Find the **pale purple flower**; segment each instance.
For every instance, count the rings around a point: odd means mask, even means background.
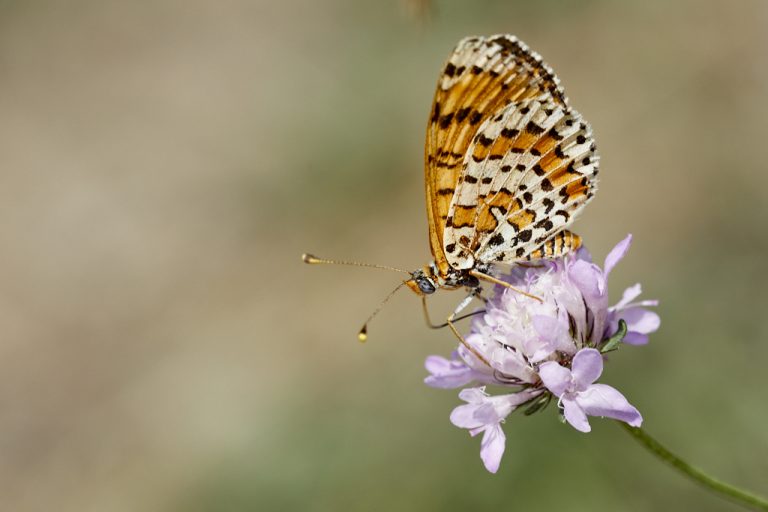
[[[603,368],[603,356],[597,349],[586,348],[579,351],[573,358],[570,369],[552,361],[542,363],[539,368],[539,375],[545,387],[559,399],[559,404],[563,409],[564,417],[573,427],[582,432],[589,432],[591,428],[587,419],[587,415],[607,417],[623,421],[633,426],[639,427],[643,421],[641,415],[626,399],[623,395],[611,386],[593,383],[601,376]]]
[[[500,425],[504,420],[516,407],[542,393],[542,390],[529,390],[511,394],[496,396],[490,396],[485,393],[485,387],[464,389],[459,393],[459,397],[468,403],[455,408],[450,417],[452,423],[458,427],[467,428],[472,436],[483,433],[483,438],[481,442],[481,458],[487,470],[493,473],[497,472],[505,447],[505,435]]]
[[[461,387],[472,382],[482,382],[492,383],[493,379],[489,377],[485,374],[477,371],[468,366],[460,359],[457,350],[451,354],[451,359],[447,359],[441,356],[436,355],[428,356],[425,362],[425,367],[430,374],[424,380],[427,385],[437,388],[449,389]]]
[[[628,331],[623,340],[626,344],[639,345],[648,343],[648,334],[656,331],[660,325],[660,318],[657,313],[644,308],[658,305],[658,300],[648,300],[631,302],[641,294],[641,287],[639,283],[626,289],[621,300],[614,306],[609,309],[608,329],[605,334],[607,338],[618,330],[618,322],[621,318],[626,322]]]
[[[488,396],[483,389],[463,390],[459,397],[470,403],[456,409],[450,418],[455,425],[470,429],[471,434],[484,433],[481,455],[487,468],[497,468],[506,441],[500,425],[504,418],[523,403],[530,402],[535,407],[545,404],[535,397],[557,396],[567,421],[580,431],[590,431],[586,415],[611,417],[635,425],[642,421],[640,415],[617,390],[595,382],[602,370],[601,350],[618,331],[621,319],[626,323],[627,332],[622,341],[634,345],[647,344],[649,334],[657,330],[660,323],[659,316],[646,308],[657,305],[657,301],[636,301],[641,289],[639,284],[629,287],[615,306],[609,307],[608,278],[611,271],[628,252],[632,239],[630,234],[610,251],[602,268],[592,262],[589,253],[583,248],[565,258],[539,261],[532,265],[514,267],[509,274],[501,278],[516,288],[540,298],[540,302],[502,286],[496,286],[482,313],[475,317],[465,341],[488,362],[486,363],[460,344],[450,359],[431,355],[424,364],[430,374],[425,380],[428,385],[440,388],[456,388],[474,384],[506,387],[506,395]]]

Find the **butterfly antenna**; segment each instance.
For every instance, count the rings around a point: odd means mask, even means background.
[[[407,283],[402,282],[391,292],[385,298],[367,319],[363,326],[358,333],[358,340],[363,344],[367,339],[368,325],[373,318],[380,312],[383,307],[391,298],[399,290]]]
[[[302,262],[309,264],[323,264],[342,265],[363,267],[394,271],[411,275],[411,272],[401,269],[389,266],[349,261],[332,260],[319,258],[311,254],[306,253],[302,255]]]

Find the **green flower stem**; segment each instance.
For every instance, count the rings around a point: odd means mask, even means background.
[[[719,494],[736,503],[757,510],[768,511],[768,503],[765,499],[720,481],[704,473],[678,457],[659,443],[640,428],[636,428],[622,422],[617,422],[639,442],[655,455],[701,485],[714,492]]]

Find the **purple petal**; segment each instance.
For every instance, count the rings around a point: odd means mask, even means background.
[[[475,410],[473,415],[479,424],[489,425],[500,422],[502,418],[492,402],[489,400],[478,406]],[[503,415],[506,411],[502,411]],[[505,413],[503,417],[507,417]]]
[[[436,355],[432,355],[427,357],[425,361],[425,369],[432,374],[437,374],[441,373],[445,371],[451,367],[451,361],[441,356]]]
[[[518,392],[509,394],[494,396],[489,396],[485,398],[485,403],[478,408],[474,414],[475,418],[479,421],[485,424],[497,423],[502,421],[521,404],[526,402],[536,396],[541,394],[541,390],[523,390]]]
[[[636,298],[642,293],[642,289],[640,283],[638,283],[626,289],[623,293],[622,299],[614,306],[611,308],[614,310],[619,310],[627,306],[630,302]]]
[[[564,416],[567,422],[573,426],[576,429],[581,432],[587,433],[591,431],[591,427],[589,424],[586,414],[574,400],[570,399],[563,399],[562,402]]]
[[[575,399],[577,403],[584,411],[587,415],[606,417],[616,419],[628,423],[629,425],[639,427],[642,422],[642,417],[637,409],[631,405],[621,393],[614,388],[610,386],[602,384],[594,384],[584,391],[577,394]]]
[[[535,331],[544,339],[551,339],[558,330],[558,319],[547,315],[536,315],[531,318],[532,325]]]
[[[432,374],[424,379],[424,383],[432,387],[445,389],[461,387],[471,382],[474,377],[474,372],[462,362],[457,360],[449,360],[440,356],[433,355],[426,358],[425,368]]]
[[[494,351],[490,359],[491,365],[502,373],[506,375],[518,378],[522,381],[532,383],[536,381],[536,375],[530,367],[528,363],[520,353],[502,349]]]
[[[605,277],[602,271],[596,265],[580,260],[573,263],[568,270],[569,277],[588,301],[598,300],[605,295]]]
[[[486,428],[481,444],[480,455],[486,469],[492,473],[497,473],[501,459],[505,450],[505,435],[500,425],[497,424]]]
[[[485,387],[477,387],[464,389],[459,393],[459,398],[471,404],[480,404],[484,402],[488,396],[485,392]]]
[[[538,336],[534,336],[525,343],[524,349],[529,358],[533,362],[538,362],[548,358],[551,353],[558,349],[558,342],[561,338],[562,328],[559,319],[548,315],[536,315],[531,318],[532,325]],[[567,315],[565,318],[565,326],[567,334]]]
[[[615,266],[627,253],[631,245],[632,240],[632,236],[630,233],[626,238],[621,241],[610,251],[605,260],[604,267],[605,276],[607,277]]]
[[[622,311],[618,318],[624,319],[627,324],[628,330],[644,334],[649,334],[655,332],[660,327],[660,316],[656,313],[639,307],[637,308],[630,308]]]
[[[631,345],[644,345],[648,343],[649,339],[648,335],[635,332],[629,331],[621,342]]]
[[[599,378],[603,370],[603,360],[602,356],[598,350],[591,348],[586,348],[579,351],[574,357],[572,363],[572,377],[576,389],[580,391],[585,389]]]
[[[576,251],[575,256],[576,258],[582,260],[586,261],[590,263],[593,261],[591,255],[589,251],[585,246],[582,246]]]
[[[571,371],[555,362],[546,362],[539,365],[539,375],[545,387],[551,391],[555,396],[560,397],[570,387],[572,380]]]
[[[570,333],[569,313],[565,307],[558,307],[554,317],[552,314],[539,314],[532,316],[531,323],[539,337],[534,337],[525,344],[526,353],[530,361],[535,363],[548,359],[551,354],[556,351],[567,353],[574,353],[576,348]]]
[[[473,429],[485,426],[475,417],[475,413],[480,406],[476,404],[467,404],[456,407],[451,413],[450,420],[455,426],[462,428]]]
[[[522,404],[543,393],[543,391],[539,389],[526,389],[515,393],[493,397],[490,399],[504,404],[508,407],[510,407],[510,412],[515,409],[518,405]]]

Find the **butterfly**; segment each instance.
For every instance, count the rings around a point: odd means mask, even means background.
[[[461,40],[450,55],[439,77],[427,129],[425,149],[425,186],[429,239],[433,262],[413,272],[403,283],[422,298],[441,289],[467,288],[471,294],[454,310],[454,315],[479,293],[481,280],[510,286],[492,275],[495,264],[517,265],[541,259],[561,257],[581,247],[581,238],[567,229],[596,193],[599,161],[591,129],[578,112],[570,108],[558,78],[541,57],[512,35],[495,35],[488,37],[469,37]],[[303,255],[306,263],[349,263],[323,260],[310,255]],[[393,269],[389,267],[351,263],[355,265]],[[360,331],[360,339],[365,340],[366,326]],[[449,317],[448,324],[460,338]]]
[[[543,258],[556,258],[578,249],[582,239],[566,229],[596,193],[599,160],[590,126],[571,108],[557,77],[540,56],[512,35],[496,35],[489,37],[471,37],[461,40],[448,58],[439,78],[427,130],[425,149],[425,187],[430,246],[434,261],[414,274],[406,283],[416,294],[433,294],[437,289],[476,288],[481,280],[496,282],[490,274],[493,264],[515,264]]]

